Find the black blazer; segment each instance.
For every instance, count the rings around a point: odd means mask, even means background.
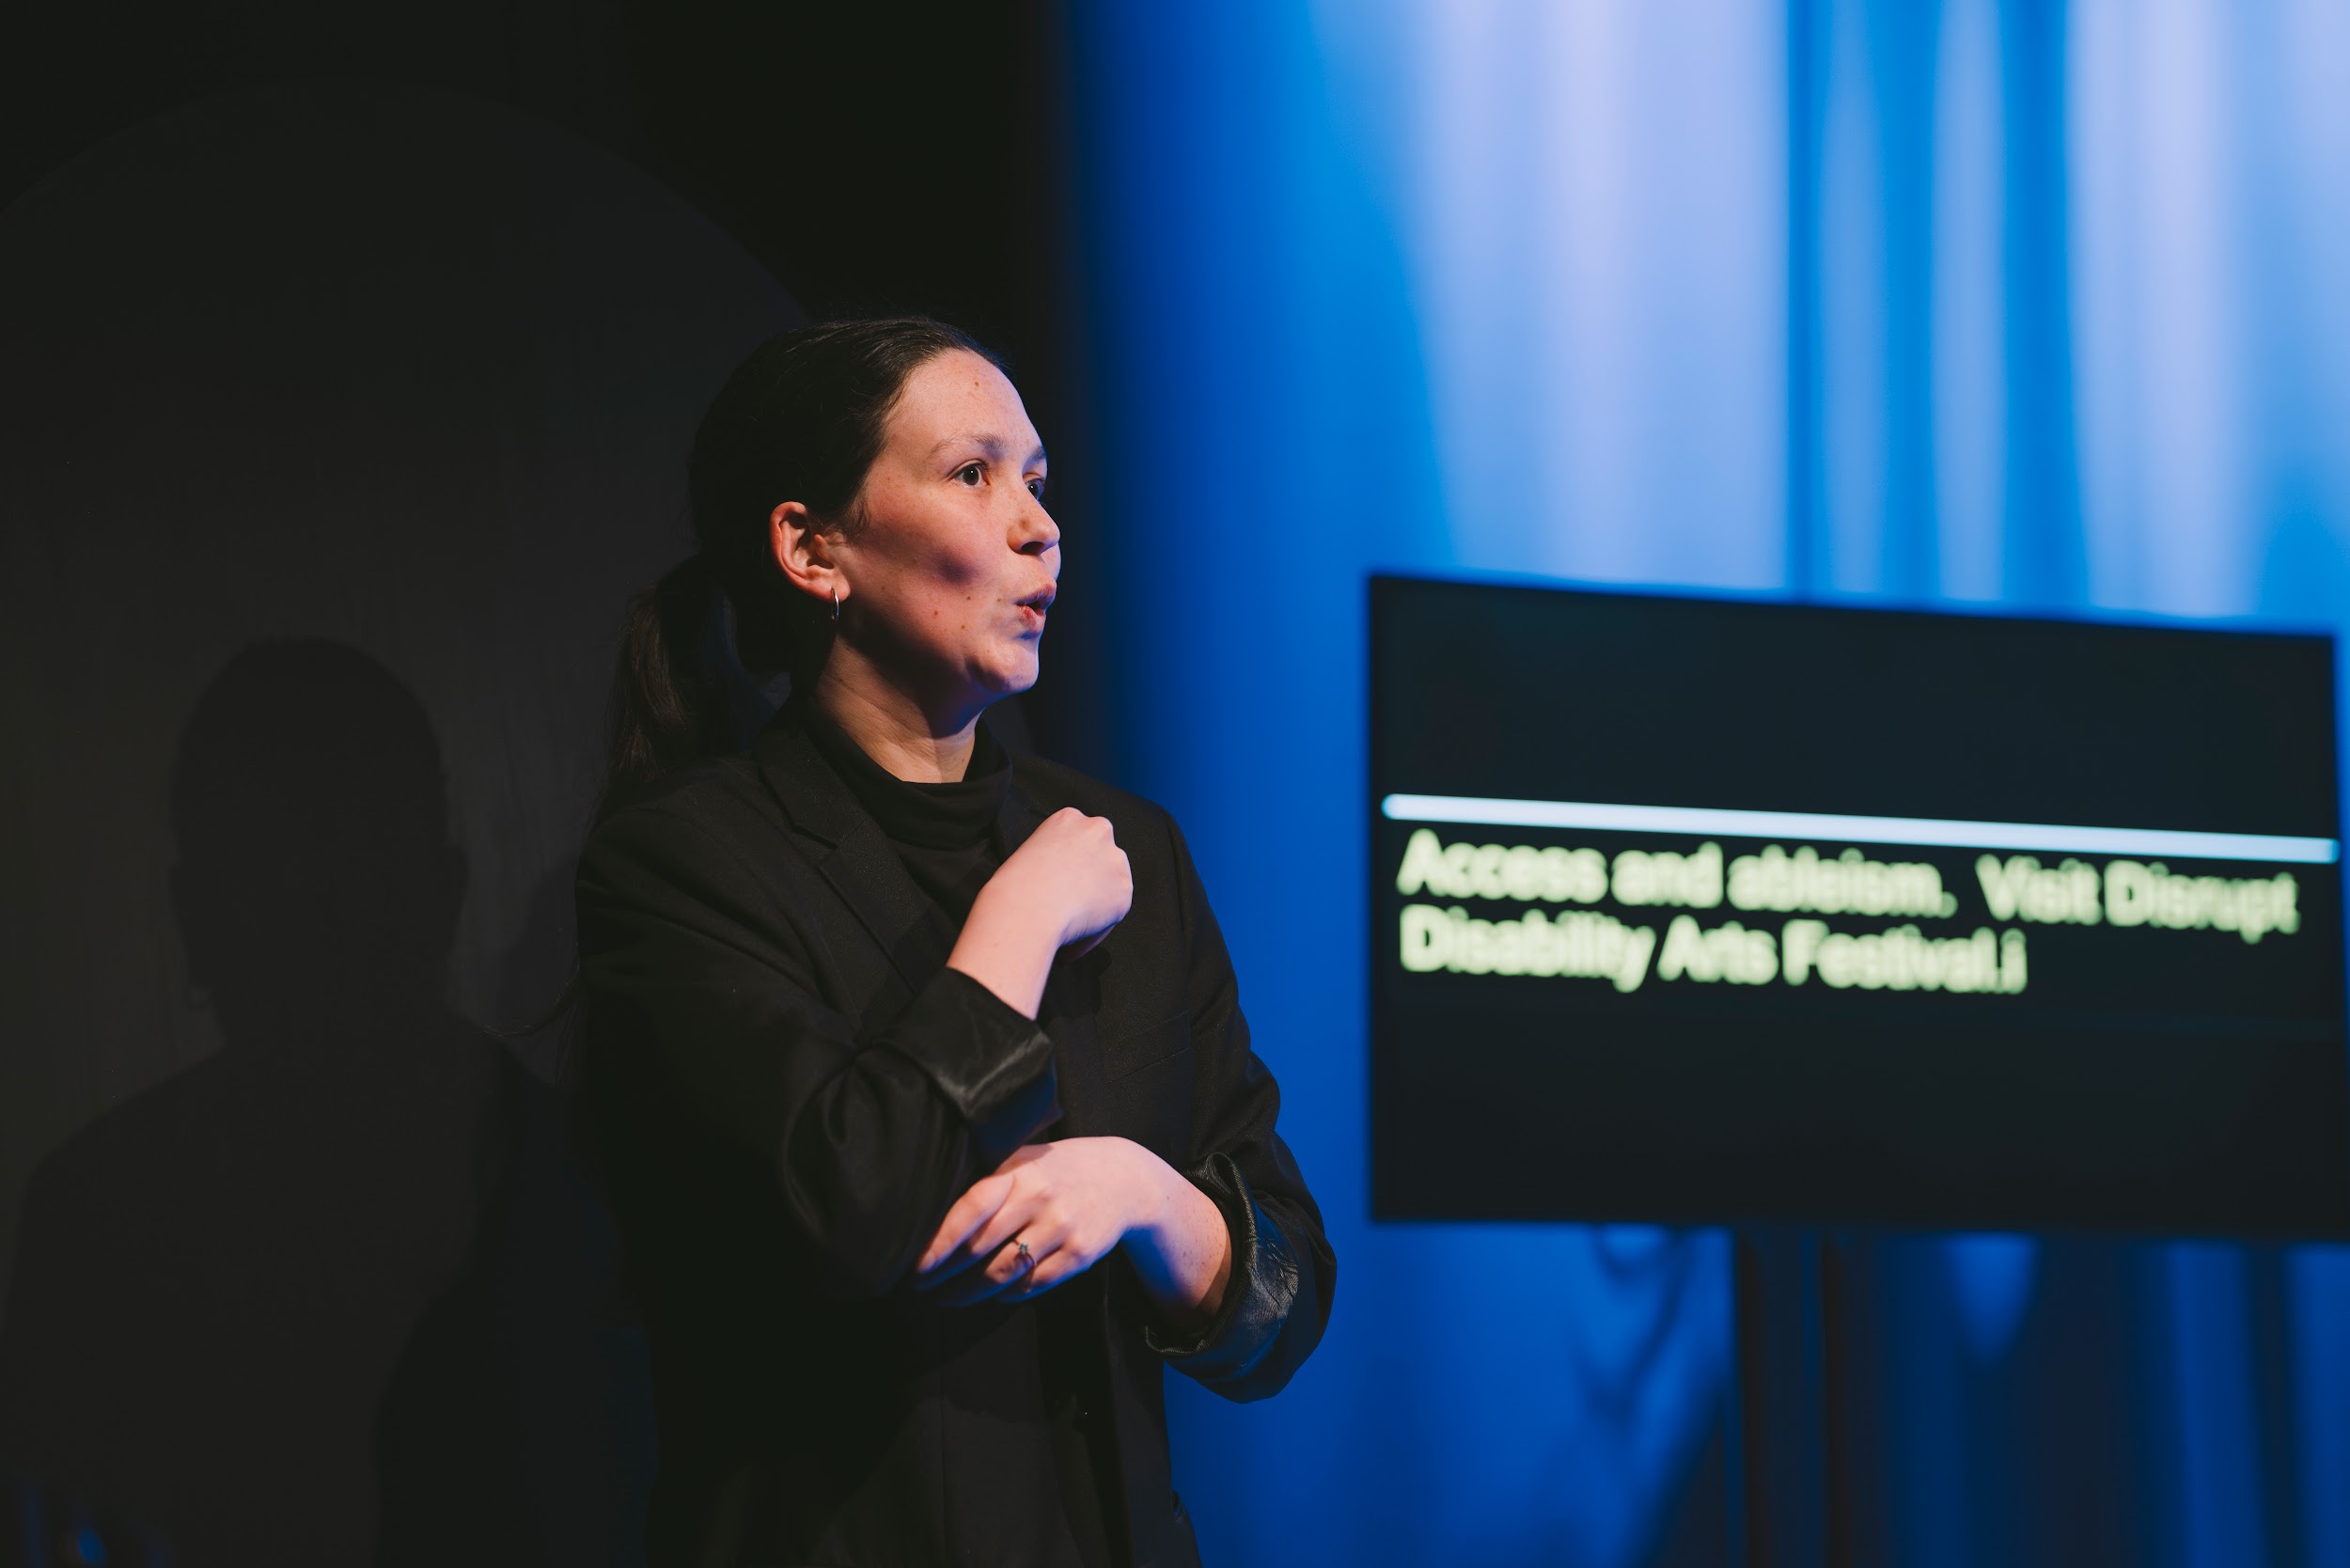
[[[1132,913],[1090,955],[1055,967],[1036,1024],[945,963],[947,950],[898,855],[787,707],[744,756],[696,766],[600,823],[583,855],[577,887],[582,969],[589,1004],[584,1091],[652,1348],[661,1451],[649,1538],[655,1563],[917,1563],[994,1560],[998,1544],[950,1539],[936,1379],[962,1313],[1048,1309],[1079,1314],[1077,1341],[1094,1347],[1083,1413],[1089,1443],[1113,1456],[1112,1549],[1149,1568],[1193,1568],[1198,1548],[1170,1482],[1161,1375],[1167,1363],[1236,1401],[1280,1389],[1322,1336],[1336,1272],[1318,1209],[1276,1126],[1278,1087],[1250,1047],[1229,957],[1181,836],[1163,809],[1050,762],[1017,758],[999,828],[1008,850],[1063,805],[1109,818],[1135,872]],[[1186,1172],[1223,1210],[1234,1243],[1230,1284],[1214,1323],[1180,1344],[1157,1334],[1121,1253],[1023,1308],[942,1309],[906,1288],[912,1263],[952,1201],[1014,1148],[1049,1129],[1051,1136],[1120,1135]]]

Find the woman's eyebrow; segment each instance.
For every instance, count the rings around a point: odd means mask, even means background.
[[[930,449],[934,457],[958,445],[966,444],[975,447],[990,458],[1000,458],[1009,447],[1007,443],[998,437],[974,432],[955,432],[942,438]],[[1033,449],[1026,460],[1030,463],[1040,463],[1048,462],[1046,451],[1041,441]]]

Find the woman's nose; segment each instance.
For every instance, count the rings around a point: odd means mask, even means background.
[[[1061,531],[1041,502],[1032,498],[1024,510],[1020,527],[1016,537],[1015,548],[1022,554],[1040,554],[1058,545]]]

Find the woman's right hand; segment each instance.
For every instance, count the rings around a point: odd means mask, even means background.
[[[979,892],[948,964],[985,984],[1009,1004],[1031,1018],[1036,1014],[1053,960],[1065,948],[1081,954],[1099,942],[1127,914],[1132,902],[1132,873],[1128,856],[1117,845],[1110,822],[1066,807],[1046,819],[1004,863]]]
[[[996,871],[979,896],[982,901],[993,899],[1026,917],[1042,923],[1057,933],[1056,949],[1074,946],[1079,952],[1089,949],[1129,913],[1133,889],[1129,857],[1117,846],[1111,822],[1066,807],[1046,819]]]

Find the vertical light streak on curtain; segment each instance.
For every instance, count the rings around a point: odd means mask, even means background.
[[[2066,11],[2035,0],[2004,0],[2000,31],[2004,194],[2006,418],[2004,579],[2008,602],[2027,611],[2069,608],[2082,604],[2086,573],[2080,525],[2074,410],[2072,246],[2075,186],[2067,145]]]
[[[1408,128],[1393,168],[1398,240],[1407,259],[1418,340],[1424,356],[1444,506],[1432,560],[1483,570],[1541,570],[1546,563],[1525,560],[1524,510],[1530,474],[1553,451],[1548,389],[1555,368],[1548,353],[1528,351],[1542,337],[1554,292],[1539,263],[1543,204],[1526,198],[1543,183],[1542,124],[1551,92],[1543,48],[1528,46],[1544,22],[1517,0],[1465,0],[1440,14],[1411,4],[1387,114]],[[1323,24],[1325,36],[1365,32],[1360,19],[1333,15]],[[1546,548],[1561,549],[1562,528]]]
[[[1564,574],[1615,581],[1677,580],[1727,587],[1774,587],[1780,578],[1783,344],[1778,307],[1784,295],[1784,169],[1776,30],[1760,9],[1685,1],[1639,8],[1585,0],[1553,10],[1542,258],[1550,299],[1543,356],[1551,368],[1548,486],[1534,496],[1548,533],[1563,533],[1567,549],[1550,563]]]
[[[2135,458],[2136,392],[2146,370],[2140,275],[2127,261],[2142,247],[2133,193],[2143,153],[2132,121],[2137,74],[2128,56],[2130,0],[2076,0],[2069,16],[2069,154],[2078,172],[2072,207],[2072,256],[2079,286],[2073,300],[2078,399],[2076,413],[2082,525],[2089,555],[2088,596],[2093,604],[2118,608],[2141,603],[2145,574],[2132,545],[2152,487]]]
[[[2350,1253],[2337,1247],[2297,1249],[2288,1260],[2285,1275],[2293,1308],[2285,1349],[2291,1359],[2295,1398],[2291,1428],[2304,1564],[2350,1563],[2350,1487],[2342,1483],[2350,1472]]]
[[[2092,599],[2099,606],[2186,615],[2246,614],[2255,604],[2242,540],[2258,503],[2244,468],[2243,280],[2235,251],[2245,229],[2232,197],[2231,129],[2245,107],[2230,102],[2226,70],[2236,11],[2213,0],[2175,0],[2144,8],[2123,0],[2080,0],[2071,15],[2072,163],[2076,186],[2073,296],[2077,327],[2076,384],[2082,505]]]
[[[1933,162],[1932,364],[1938,587],[1944,596],[1962,600],[1996,600],[2002,595],[2006,398],[2002,329],[2004,260],[2001,99],[1998,0],[1943,0],[1938,41]]]
[[[1464,566],[1596,579],[1769,587],[1781,580],[1784,334],[1783,102],[1777,22],[1759,8],[1691,2],[1636,8],[1580,0],[1569,5],[1467,3],[1433,24],[1398,112],[1419,130],[1420,157],[1387,175],[1403,193],[1402,243],[1411,261],[1456,558]],[[1328,30],[1361,28],[1360,13],[1329,8]]]
[[[2175,1447],[2170,1456],[2176,1490],[2169,1498],[2150,1499],[2175,1518],[2174,1546],[2181,1568],[2228,1568],[2277,1560],[2264,1516],[2263,1460],[2286,1464],[2286,1455],[2264,1453],[2248,1357],[2254,1327],[2246,1298],[2246,1262],[2242,1249],[2203,1245],[2179,1245],[2153,1250],[2152,1273],[2170,1330],[2165,1363],[2154,1375],[2169,1388]]]
[[[2350,594],[2350,571],[2344,564],[2345,535],[2350,535],[2350,444],[2342,437],[2350,404],[2350,97],[2342,91],[2343,62],[2350,59],[2350,10],[2333,0],[2282,0],[2232,15],[2236,98],[2258,110],[2248,115],[2244,180],[2260,243],[2244,247],[2253,337],[2260,356],[2252,434],[2270,536],[2262,604],[2266,612],[2305,619],[2337,619]]]
[[[2004,1234],[1981,1234],[1951,1238],[1942,1243],[1953,1302],[1969,1353],[1977,1366],[1994,1366],[2006,1356],[2031,1300],[2037,1273],[2039,1246],[2031,1237]]]
[[[1881,153],[1869,37],[1870,8],[1864,0],[1829,0],[1820,182],[1820,329],[1822,477],[1827,554],[1825,582],[1835,591],[1864,592],[1885,588],[1888,412]]]
[[[1934,403],[1935,133],[1941,96],[1936,89],[1935,10],[1924,8],[1888,8],[1862,0],[1825,0],[1818,181],[1819,470],[1825,549],[1824,582],[1834,592],[1931,594],[1938,576]]]
[[[1529,541],[1556,573],[1637,581],[1640,557],[1672,524],[1657,508],[1639,509],[1638,482],[1658,424],[1647,407],[1652,380],[1632,370],[1646,322],[1637,314],[1640,250],[1655,232],[1638,222],[1645,198],[1667,182],[1641,183],[1633,162],[1646,149],[1634,131],[1634,97],[1649,86],[1637,56],[1638,20],[1618,7],[1574,3],[1549,10],[1539,53],[1552,80],[1542,131],[1537,255],[1545,306],[1538,316],[1538,359],[1546,368],[1543,460],[1528,500],[1551,525]]]

